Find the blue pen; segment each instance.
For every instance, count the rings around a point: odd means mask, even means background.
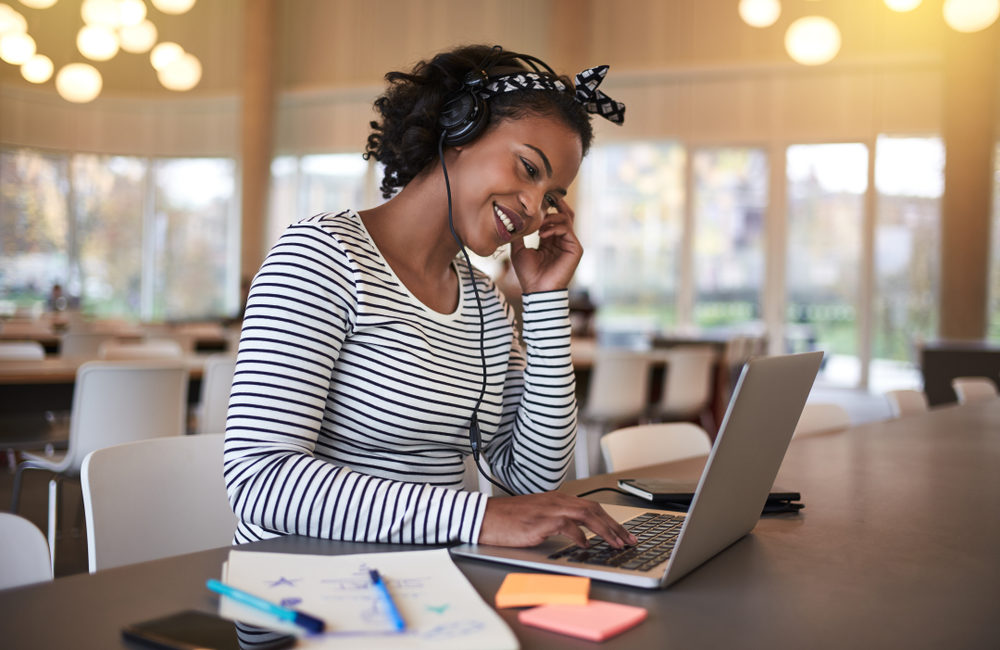
[[[379,594],[384,606],[388,613],[396,630],[402,632],[405,628],[405,623],[388,590],[378,571],[373,569],[369,573],[374,587]]]
[[[214,579],[208,579],[206,585],[210,590],[257,609],[275,616],[281,620],[292,622],[313,633],[321,633],[325,628],[324,621],[304,613],[272,603],[264,599],[248,593]]]

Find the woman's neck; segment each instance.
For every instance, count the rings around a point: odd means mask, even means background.
[[[394,197],[380,206],[359,213],[373,241],[396,275],[413,294],[426,305],[439,312],[450,313],[457,305],[457,279],[450,265],[460,249],[450,233],[447,211],[447,198],[440,174],[425,172],[415,178]]]

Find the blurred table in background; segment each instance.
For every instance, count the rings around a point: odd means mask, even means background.
[[[930,406],[934,406],[956,402],[957,398],[951,386],[951,379],[961,376],[977,376],[988,377],[1000,386],[1000,344],[982,341],[935,341],[922,344],[920,351],[920,367],[923,378],[924,390]]]

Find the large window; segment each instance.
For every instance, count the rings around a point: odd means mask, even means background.
[[[70,267],[68,240],[70,224],[66,194],[69,187],[68,161],[65,157],[21,150],[0,150],[0,260],[0,297],[4,302],[4,312],[41,306],[53,283],[68,283]]]
[[[89,315],[137,320],[179,320],[231,315],[238,307],[238,215],[235,209],[235,162],[230,159],[148,159],[139,157],[52,153],[28,149],[0,149],[0,228],[3,256],[0,266],[0,298],[8,310],[40,308],[53,285],[60,283]]]
[[[934,338],[937,330],[937,301],[939,281],[939,254],[941,202],[944,180],[944,147],[940,138],[892,137],[882,136],[877,140],[875,162],[875,183],[877,191],[877,210],[875,226],[875,282],[872,309],[872,363],[870,384],[873,389],[897,387],[905,382],[902,377],[909,374],[912,383],[916,383],[916,347],[920,341]]]
[[[601,305],[600,324],[609,329],[661,329],[677,323],[676,299],[679,283],[685,195],[684,185],[686,156],[683,146],[672,142],[655,143],[615,144],[594,149],[585,160],[580,176],[580,193],[577,225],[585,250],[576,278],[577,285],[587,289],[596,303]]]
[[[372,205],[377,183],[372,165],[358,153],[308,155],[300,157],[286,156],[275,158],[272,164],[272,177],[270,211],[268,228],[269,240],[273,244],[288,225],[301,219],[323,212],[332,211],[337,212],[347,209],[360,210]]]
[[[692,154],[694,235],[694,272],[695,300],[693,322],[700,327],[736,325],[762,319],[762,295],[765,282],[764,217],[768,201],[768,169],[766,153],[758,149],[731,148],[697,150]]]
[[[856,385],[860,382],[860,365],[858,355],[858,314],[863,215],[868,173],[868,151],[865,145],[857,143],[796,145],[787,148],[786,169],[787,185],[786,336],[827,352],[823,373],[825,379],[835,384]]]

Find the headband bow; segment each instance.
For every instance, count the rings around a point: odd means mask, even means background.
[[[575,76],[575,97],[585,108],[590,113],[596,113],[616,124],[624,123],[625,104],[612,99],[597,88],[604,79],[609,69],[609,65],[600,65],[582,71]]]
[[[609,97],[597,89],[607,73],[609,65],[602,65],[584,70],[575,76],[574,99],[581,104],[588,113],[597,114],[620,126],[624,121],[625,105]],[[566,84],[556,78],[534,72],[524,72],[497,77],[492,79],[479,91],[486,99],[503,93],[521,90],[553,90],[563,92],[568,90]]]

